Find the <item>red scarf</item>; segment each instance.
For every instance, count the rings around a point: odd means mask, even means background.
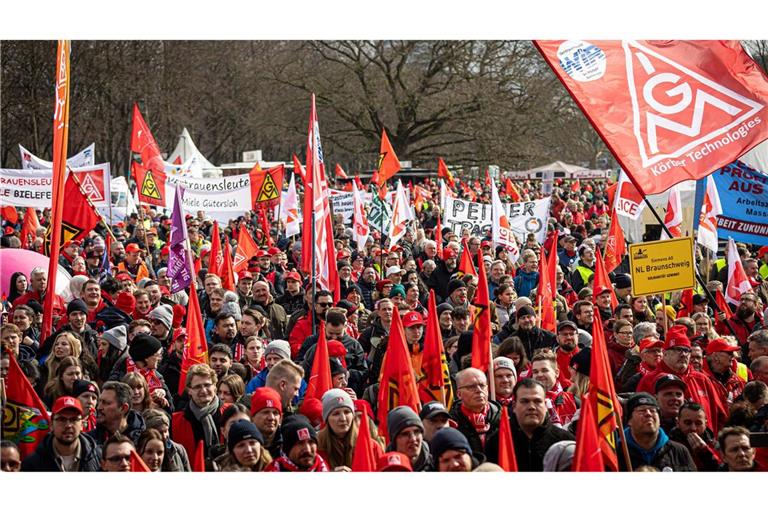
[[[466,416],[475,429],[481,440],[484,446],[485,440],[485,434],[490,430],[490,425],[487,421],[487,416],[490,409],[490,404],[487,404],[482,412],[478,413],[470,410],[461,404],[460,408],[462,413]]]
[[[163,389],[162,381],[160,379],[155,370],[146,367],[144,368],[138,368],[130,356],[126,359],[126,373],[131,373],[136,372],[143,376],[147,382],[150,396],[156,389]]]
[[[286,456],[282,455],[269,464],[264,470],[266,472],[329,472],[330,470],[324,459],[318,453],[316,456],[314,465],[310,468],[306,470],[301,469],[297,466]]]
[[[555,401],[559,395],[564,391],[560,383],[561,382],[556,382],[553,388],[546,393],[546,406],[550,415],[550,419],[552,423],[558,425],[562,426],[562,422],[555,406]]]

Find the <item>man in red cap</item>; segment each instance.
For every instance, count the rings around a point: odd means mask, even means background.
[[[702,404],[706,412],[708,424],[713,425],[713,430],[718,431],[719,427],[723,425],[727,415],[727,411],[712,380],[706,375],[693,369],[690,364],[691,343],[686,333],[687,328],[683,325],[676,325],[668,330],[662,358],[655,370],[643,376],[638,384],[637,391],[642,392],[654,393],[656,380],[663,374],[673,374],[682,379],[686,385],[685,397],[689,400]]]
[[[128,272],[137,284],[142,279],[150,277],[150,273],[146,264],[142,261],[141,254],[141,250],[138,244],[134,243],[129,243],[125,249],[125,259],[117,265],[118,272]]]
[[[72,265],[74,258],[78,256],[80,251],[80,246],[81,244],[79,240],[71,240],[64,243],[62,246],[59,258],[59,265],[63,266],[72,276],[74,274],[71,264]]]
[[[284,274],[284,278],[286,287],[285,293],[277,297],[276,302],[281,305],[289,317],[297,311],[306,308],[306,303],[301,285],[302,281],[301,276],[297,271],[292,271]]]
[[[434,288],[439,297],[445,300],[448,296],[448,292],[447,288],[452,276],[456,272],[458,263],[458,252],[449,246],[443,252],[443,259],[436,258],[436,268],[430,275],[430,282],[426,284],[431,288]]]
[[[735,371],[736,363],[734,352],[739,351],[738,347],[729,343],[725,339],[719,338],[711,341],[707,344],[705,361],[702,366],[703,372],[711,378],[720,394],[721,401],[729,408],[733,403],[736,398],[742,394],[746,382],[741,379]]]
[[[605,286],[599,286],[594,289],[593,294],[595,298],[595,303],[600,313],[602,322],[605,322],[613,317],[612,305],[611,304],[611,289]]]
[[[637,356],[631,356],[620,369],[617,377],[618,381],[622,383],[621,388],[621,392],[634,392],[641,378],[655,370],[662,357],[664,343],[654,335],[640,339],[639,345],[639,364],[635,368],[631,368],[632,363],[637,364]],[[653,328],[655,333],[655,327],[651,324]]]
[[[253,286],[253,274],[246,270],[241,270],[238,274],[237,292],[240,308],[244,310],[254,304],[254,298],[252,284]]]
[[[90,437],[82,434],[83,411],[81,403],[77,398],[69,396],[62,396],[55,401],[52,410],[52,430],[38,445],[35,451],[24,459],[22,463],[21,471],[70,472],[95,472],[100,470],[101,450]]]

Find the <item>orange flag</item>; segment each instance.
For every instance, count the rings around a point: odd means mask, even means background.
[[[599,247],[596,247],[595,256],[595,268],[593,284],[593,291],[595,290],[600,286],[606,287],[610,290],[611,298],[611,308],[614,309],[618,306],[618,301],[608,275]],[[596,293],[593,296],[593,303],[596,299]]]
[[[372,440],[370,432],[369,418],[364,410],[360,418],[359,429],[356,443],[354,448],[351,468],[352,472],[375,472],[377,469],[377,461],[379,453],[381,450],[379,445]]]
[[[182,394],[185,388],[187,371],[191,366],[208,362],[207,345],[200,307],[194,279],[190,286],[189,299],[187,311],[187,325],[186,323],[187,336],[182,355],[178,394]]]
[[[31,207],[27,207],[23,219],[23,223],[20,235],[22,244],[22,248],[26,249],[31,246],[31,242],[35,240],[36,232],[40,225],[35,208]]]
[[[247,269],[249,259],[257,254],[258,247],[248,231],[245,225],[241,225],[238,234],[238,242],[234,258],[233,271],[234,273],[238,273],[242,270]]]
[[[522,201],[522,197],[518,190],[509,177],[505,178],[505,192],[510,198],[514,202],[518,202]]]
[[[448,170],[447,166],[442,158],[438,158],[438,177],[446,180],[446,184],[451,187],[455,187],[455,181],[452,173]]]
[[[499,429],[499,450],[498,457],[499,465],[507,472],[517,472],[518,468],[512,436],[509,415],[507,407],[502,407],[502,414]]]
[[[449,410],[453,402],[453,392],[447,360],[444,350],[442,337],[438,319],[435,295],[434,289],[429,291],[428,313],[420,373],[418,382],[420,400],[425,403],[434,400],[442,402]]]
[[[336,178],[344,179],[348,179],[347,175],[341,166],[337,163],[335,166],[334,173]]]
[[[436,245],[436,251],[437,251],[436,255],[438,258],[443,259],[443,239],[442,232],[441,215],[442,214],[438,213],[437,221],[437,225],[436,225],[434,238]]]
[[[472,306],[474,306],[474,325],[472,343],[472,359],[471,366],[487,374],[490,364],[490,360],[492,329],[490,315],[490,304],[488,284],[484,265],[480,265],[478,275],[479,284],[473,300]],[[481,250],[478,250],[479,258],[482,258]]]
[[[67,155],[69,120],[69,105],[70,87],[72,79],[70,72],[70,53],[71,45],[69,41],[62,40],[58,42],[56,60],[55,106],[53,120],[53,145],[52,184],[51,233],[50,242],[51,252],[49,256],[48,276],[56,276],[58,272],[58,264],[61,242],[61,236],[65,194],[65,175]],[[47,286],[43,306],[43,321],[39,339],[44,340],[52,333],[53,327],[54,300],[56,296],[56,279],[52,278],[47,280]]]
[[[611,209],[610,228],[607,236],[605,250],[605,268],[608,272],[612,272],[622,261],[626,253],[626,245],[625,238],[617,217],[616,209]]]
[[[222,252],[222,262],[219,268],[219,275],[222,281],[222,287],[226,290],[235,291],[235,284],[234,275],[230,245],[228,237],[225,237],[225,241]],[[244,229],[240,230],[244,232]]]
[[[203,440],[199,440],[197,444],[195,451],[194,456],[191,462],[191,468],[193,472],[205,472],[205,452],[203,442]]]
[[[579,420],[577,426],[577,432],[576,447],[573,461],[571,471],[576,472],[603,472],[604,468],[603,459],[600,447],[599,433],[597,427],[597,418],[595,412],[595,407],[593,397],[593,393],[589,393],[582,399],[582,407]]]
[[[400,163],[396,154],[389,140],[385,130],[383,130],[380,148],[378,171],[378,175],[379,183],[383,185],[387,180],[397,173],[400,169]]]
[[[537,305],[542,329],[552,332],[556,331],[557,321],[555,311],[553,288],[555,268],[551,263],[556,264],[557,256],[556,243],[550,252],[549,258],[545,257],[542,250],[542,256],[539,260],[539,282],[537,288]]]
[[[599,445],[605,463],[614,471],[618,470],[617,444],[616,439],[617,435],[616,431],[620,426],[621,409],[616,394],[607,352],[607,348],[599,312],[595,307],[592,332],[593,336],[590,369],[590,383],[589,392],[593,397],[599,435]]]
[[[211,238],[212,238],[211,249],[209,253],[208,272],[220,276],[221,268],[223,261],[223,256],[219,231],[218,223],[214,221]]]
[[[732,311],[728,305],[723,294],[720,290],[716,290],[715,297],[716,303],[720,311],[725,314],[727,320],[731,319],[733,315]]]
[[[318,331],[318,339],[311,371],[307,384],[305,398],[316,398],[321,401],[324,393],[333,387],[330,365],[327,340],[325,332],[325,323],[321,321]]]
[[[462,239],[462,252],[460,261],[458,267],[458,271],[464,275],[470,274],[471,275],[478,276],[478,273],[472,261],[470,250],[469,250],[466,239]],[[482,253],[479,257],[479,261],[482,261]]]
[[[387,416],[388,412],[398,406],[409,406],[418,414],[420,407],[419,395],[416,383],[416,378],[408,349],[398,308],[395,305],[392,319],[388,344],[383,362],[377,404],[377,412],[379,423],[379,433],[386,437],[388,442]]]
[[[131,449],[130,456],[130,472],[152,472],[137,452],[133,449]]]

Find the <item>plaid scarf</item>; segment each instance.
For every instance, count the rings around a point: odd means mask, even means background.
[[[269,464],[265,470],[269,472],[329,472],[330,470],[324,459],[318,454],[315,459],[313,466],[306,470],[301,469],[290,460],[286,455],[282,455]]]
[[[460,407],[461,412],[464,414],[472,425],[479,436],[484,446],[485,440],[485,434],[489,431],[491,426],[487,421],[487,416],[490,410],[490,404],[487,404],[482,412],[477,413],[470,410],[462,403]]]

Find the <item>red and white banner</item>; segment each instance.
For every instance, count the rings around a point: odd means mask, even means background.
[[[639,219],[642,212],[646,205],[641,194],[630,180],[625,172],[621,172],[617,185],[616,196],[614,200],[615,204],[615,209],[618,214],[633,220]]]
[[[8,205],[26,207],[31,207],[39,209],[51,208],[52,200],[52,168],[45,169],[0,169],[0,205],[4,206]],[[110,163],[105,163],[88,167],[71,169],[77,174],[81,187],[95,207],[108,207],[110,195]]]
[[[407,221],[416,219],[407,195],[401,182],[398,180],[389,233],[389,248],[394,247],[401,238],[405,235],[407,228]]]
[[[279,220],[285,225],[285,236],[290,237],[300,233],[300,225],[302,220],[299,214],[298,199],[295,181],[295,174],[292,173],[287,192],[282,192],[281,197],[282,204],[280,207]]]
[[[510,223],[500,199],[495,182],[491,181],[491,197],[493,221],[492,222],[492,233],[493,247],[500,245],[506,248],[513,262],[517,261],[520,255],[519,247],[513,231],[511,228]]]
[[[750,281],[745,272],[735,243],[733,239],[729,237],[728,242],[726,258],[728,262],[728,279],[725,296],[727,302],[735,305],[739,304],[741,296],[744,292],[751,291],[752,287]]]
[[[697,243],[705,247],[714,253],[717,253],[718,247],[717,216],[723,213],[718,191],[712,175],[706,178],[706,186],[704,198],[702,204],[702,210],[700,214],[699,223],[697,234]]]
[[[535,43],[550,66],[615,155],[622,166],[631,174],[641,191],[648,195],[660,193],[685,180],[698,179],[731,162],[768,137],[768,125],[765,108],[768,103],[768,80],[737,41],[604,41],[554,40]]]
[[[664,220],[665,225],[674,238],[682,237],[682,224],[683,220],[681,199],[679,190],[679,186],[675,185],[669,191],[667,207]],[[660,240],[665,240],[669,238],[665,230],[662,231]]]
[[[20,144],[19,145],[22,169],[52,169],[54,163],[42,159],[36,156]],[[88,167],[95,165],[94,155],[95,149],[95,143],[94,142],[77,154],[67,159],[67,166],[71,168]]]
[[[356,243],[358,251],[362,251],[364,248],[370,234],[370,230],[364,205],[364,202],[361,191],[357,187],[356,181],[352,180],[353,207],[354,213],[353,217],[352,238]]]

